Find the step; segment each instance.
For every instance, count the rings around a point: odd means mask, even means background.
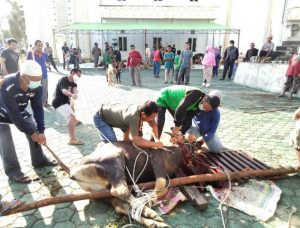
[[[293,52],[297,51],[298,46],[276,46],[276,51],[284,51]]]
[[[283,41],[282,44],[284,46],[300,46],[300,40],[298,41]]]

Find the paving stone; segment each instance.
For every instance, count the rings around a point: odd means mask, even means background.
[[[221,113],[222,117],[218,132],[224,146],[236,150],[241,149],[253,156],[273,167],[296,165],[295,152],[289,145],[289,135],[295,124],[291,120],[293,110],[255,115],[246,113],[237,109],[241,107],[269,106],[279,104],[289,106],[289,102],[283,99],[279,101],[274,95],[262,96],[256,94],[270,94],[264,92],[234,84],[226,81],[223,83],[214,78],[212,82],[212,89],[221,89],[224,95],[222,102]],[[47,128],[45,133],[50,146],[63,160],[67,165],[71,166],[79,163],[82,157],[93,152],[99,142],[99,136],[93,124],[93,117],[101,102],[124,102],[141,103],[156,96],[159,89],[164,87],[163,78],[153,80],[151,71],[141,71],[144,88],[134,88],[130,86],[128,71],[122,72],[123,83],[113,88],[107,87],[103,70],[83,69],[83,77],[79,85],[80,94],[77,104],[76,116],[85,123],[76,128],[76,135],[87,143],[83,146],[67,146],[68,137],[65,119],[52,108],[46,109],[45,116]],[[115,217],[113,209],[105,203],[87,200],[42,208],[21,214],[5,217],[0,217],[0,227],[8,227],[12,223],[14,227],[24,224],[24,218],[34,215],[38,219],[32,227],[74,227],[90,227],[95,226],[104,227],[108,222],[117,228],[120,221],[111,219]],[[39,175],[42,179],[27,185],[22,185],[8,181],[3,172],[2,164],[0,164],[0,192],[6,199],[20,197],[28,202],[58,194],[65,194],[82,192],[77,183],[69,179],[67,175],[55,168],[32,169],[27,141],[23,134],[14,127],[12,127],[13,136],[17,138],[16,142],[16,148],[22,169],[27,175]],[[283,224],[282,218],[285,222],[284,211],[286,204],[300,208],[300,200],[299,176],[282,179],[276,182],[283,192],[276,214],[271,220],[265,223],[258,221],[253,217],[244,214],[234,209],[229,210],[229,227],[276,227]],[[175,227],[223,227],[217,207],[219,203],[213,199],[206,211],[200,212],[189,203],[184,203],[178,206],[174,213],[168,216],[163,216],[167,223]],[[191,75],[191,85],[200,87],[202,71],[192,70]],[[49,73],[49,94],[52,94],[59,77],[56,73]],[[292,226],[299,226],[299,212],[292,219]],[[166,129],[172,126],[172,119],[167,113],[166,124]],[[116,130],[117,138],[122,136],[121,131]],[[292,104],[300,106],[300,102],[296,99]],[[149,135],[149,129],[145,127],[145,136]],[[45,150],[47,156],[52,158],[52,154]]]
[[[52,228],[73,228],[74,227],[75,228],[75,225],[71,222],[69,221],[65,221],[67,222],[56,223],[54,227]]]
[[[57,222],[67,221],[71,220],[72,217],[74,213],[74,211],[68,208],[62,208],[64,209],[60,209],[56,210],[53,216],[53,219]]]

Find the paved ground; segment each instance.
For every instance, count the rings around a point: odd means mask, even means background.
[[[288,144],[288,136],[294,125],[291,116],[295,108],[288,109],[292,106],[300,106],[300,101],[296,100],[291,102],[284,99],[279,99],[273,94],[237,85],[230,81],[213,80],[212,88],[222,89],[224,96],[221,110],[222,116],[219,131],[219,136],[226,147],[233,149],[241,149],[273,167],[295,165],[296,163],[294,151]],[[101,102],[111,101],[116,102],[126,102],[141,103],[148,99],[153,99],[160,88],[164,87],[163,78],[153,78],[150,71],[142,71],[143,88],[132,88],[127,72],[122,73],[122,84],[115,87],[107,87],[102,70],[84,69],[83,78],[80,84],[80,98],[77,103],[78,117],[85,123],[77,128],[77,136],[87,144],[77,147],[67,145],[68,139],[65,120],[51,108],[45,110],[47,127],[46,134],[49,146],[69,165],[78,163],[81,157],[92,152],[98,143],[98,135],[92,123],[92,117]],[[102,202],[84,200],[78,202],[46,207],[20,214],[0,218],[0,227],[62,227],[66,228],[73,227],[119,227],[127,222],[127,217],[117,216],[110,206]],[[23,134],[13,128],[14,139],[23,171],[32,176],[39,176],[39,180],[27,185],[23,185],[9,182],[3,172],[2,165],[0,169],[0,193],[5,199],[20,198],[29,202],[47,197],[65,194],[80,192],[79,186],[68,178],[59,168],[33,170],[30,164],[30,159],[27,142]],[[265,223],[231,208],[228,214],[228,227],[287,227],[287,222],[292,206],[298,207],[298,212],[291,219],[292,227],[300,227],[300,176],[293,176],[276,182],[283,192],[281,199],[274,217]],[[181,204],[170,216],[164,216],[166,222],[174,227],[223,227],[217,208],[218,202],[212,200],[208,209],[204,212],[199,212],[188,202]],[[287,107],[286,110],[261,114],[250,114],[239,108],[251,108],[246,111],[260,111],[259,106],[276,107]],[[202,79],[200,70],[192,70],[191,85],[200,86]],[[60,75],[51,72],[49,76],[51,94]],[[168,118],[168,125],[171,125],[171,118]]]

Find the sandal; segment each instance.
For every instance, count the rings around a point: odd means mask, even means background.
[[[85,143],[80,140],[75,139],[75,140],[68,141],[70,142],[67,144],[72,145],[82,145]]]
[[[30,177],[23,175],[19,176],[14,176],[10,177],[10,179],[16,182],[21,183],[30,183],[32,181]]]

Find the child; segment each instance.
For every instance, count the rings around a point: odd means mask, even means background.
[[[70,69],[69,65],[70,59],[70,54],[71,53],[67,52],[64,57],[65,59],[65,64],[67,68],[68,72]]]
[[[179,50],[178,49],[174,60],[175,66],[174,64],[175,78],[175,83],[177,82],[180,68],[180,61],[181,51]]]
[[[171,45],[168,45],[167,50],[168,51],[164,53],[164,58],[163,58],[165,62],[165,84],[170,83],[172,84],[173,82],[173,70],[174,56],[174,52],[173,54]]]
[[[212,75],[213,66],[215,66],[216,65],[215,58],[213,51],[214,50],[210,47],[207,47],[206,50],[207,51],[202,61],[203,67],[204,65],[203,72],[204,80],[202,86],[205,87],[209,87]]]
[[[290,140],[292,145],[294,146],[296,153],[296,154],[298,161],[298,165],[300,168],[300,106],[295,112],[293,118],[296,122],[295,128],[292,132],[290,136]]]

